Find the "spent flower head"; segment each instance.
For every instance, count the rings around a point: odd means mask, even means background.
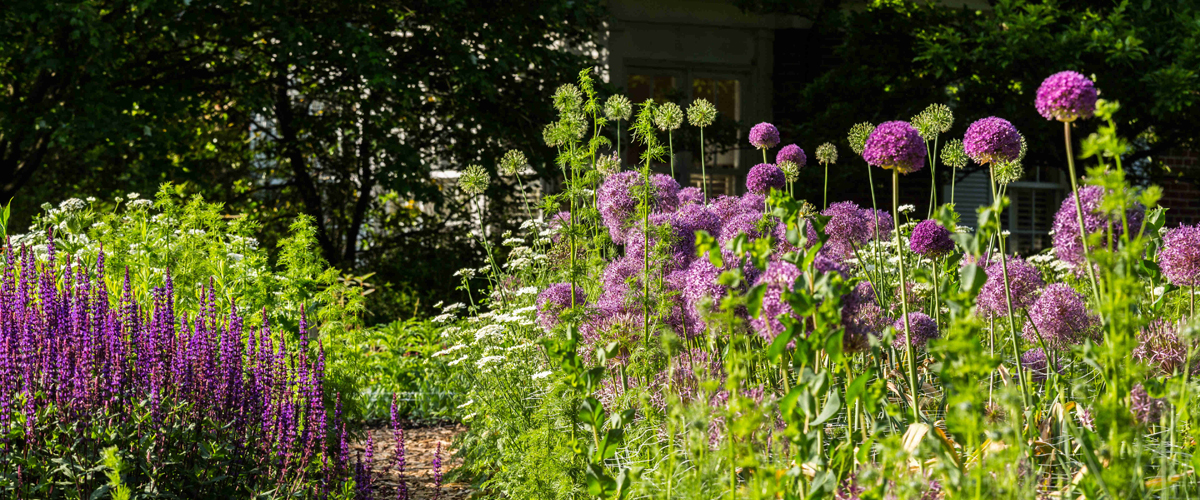
[[[825,164],[827,165],[836,163],[837,157],[837,151],[836,146],[832,143],[826,142],[817,147],[816,153],[816,157],[819,163]]]
[[[620,159],[615,151],[609,155],[599,155],[596,161],[596,170],[603,176],[607,177],[620,172],[621,168]]]
[[[687,115],[689,123],[693,126],[702,128],[711,125],[715,120],[717,113],[715,106],[706,99],[701,98],[693,101],[687,110]]]
[[[582,93],[576,85],[572,84],[564,84],[557,89],[553,95],[553,99],[554,107],[562,114],[578,112],[582,103]]]
[[[499,169],[503,175],[514,176],[520,174],[528,165],[527,159],[523,152],[516,150],[509,150],[502,158],[500,162]]]
[[[964,150],[963,142],[958,139],[954,139],[947,142],[943,147],[941,154],[941,158],[944,164],[952,167],[956,169],[962,169],[970,162]]]
[[[848,141],[852,150],[857,155],[863,155],[865,144],[867,140],[876,127],[874,124],[867,122],[862,122],[852,126],[848,133]]]
[[[943,104],[932,104],[917,115],[912,118],[911,122],[917,129],[922,138],[926,140],[932,140],[938,135],[948,132],[954,122],[953,114],[949,107]]]
[[[620,94],[611,96],[605,103],[604,108],[604,114],[607,119],[614,120],[628,121],[632,115],[632,102],[626,97]]]
[[[786,160],[782,161],[778,161],[777,165],[784,174],[786,181],[790,183],[796,181],[800,170],[800,166],[794,162]]]
[[[666,102],[658,107],[655,111],[654,121],[657,128],[662,131],[669,131],[678,129],[681,125],[683,120],[683,111],[678,105],[672,102]]]
[[[463,191],[470,195],[476,195],[481,194],[486,190],[490,180],[490,176],[486,170],[481,166],[477,165],[470,165],[461,173],[458,184]]]

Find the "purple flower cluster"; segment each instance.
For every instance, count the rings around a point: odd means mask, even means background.
[[[908,322],[908,330],[911,334],[912,340],[914,347],[924,347],[929,341],[939,337],[939,331],[936,321],[924,313],[918,312],[910,312],[907,314]],[[904,347],[906,338],[904,317],[901,317],[892,324],[896,334],[894,345],[899,348]]]
[[[397,494],[397,500],[409,500],[407,481],[405,477],[406,459],[405,438],[403,428],[398,417],[396,398],[394,394],[390,410],[390,416],[391,426],[395,443],[394,460],[393,465],[396,471],[398,477]]]
[[[793,264],[780,260],[776,260],[769,263],[765,272],[760,276],[755,285],[765,285],[766,289],[763,296],[760,317],[750,319],[751,328],[769,342],[782,332],[785,327],[779,317],[792,314],[791,306],[784,300],[782,295],[784,290],[791,290],[795,282],[800,277],[800,270]]]
[[[1157,423],[1160,419],[1163,411],[1168,408],[1167,402],[1163,399],[1150,397],[1142,384],[1137,384],[1132,389],[1130,395],[1130,407],[1131,411],[1137,419],[1144,424],[1148,424]]]
[[[777,166],[770,164],[762,163],[751,168],[747,175],[746,185],[749,192],[757,194],[766,194],[772,189],[783,189],[786,184],[786,179],[782,170]]]
[[[908,122],[900,121],[890,121],[878,125],[867,139],[862,156],[869,164],[888,169],[894,168],[905,174],[915,172],[924,167],[927,155],[927,148],[918,131]]]
[[[638,206],[645,191],[643,180],[637,172],[625,171],[609,177],[600,187],[597,193],[597,200],[603,223],[607,227],[614,242],[624,244],[630,227],[634,222]],[[653,187],[651,201],[653,212],[672,212],[679,206],[680,201],[678,196],[680,189],[679,183],[669,176],[655,173],[650,180]]]
[[[1049,377],[1049,362],[1044,351],[1039,347],[1027,351],[1021,355],[1021,365],[1030,372],[1033,381],[1039,383],[1046,381]],[[1061,374],[1063,369],[1056,363],[1055,367],[1055,371]]]
[[[1073,265],[1078,265],[1084,262],[1084,249],[1077,217],[1076,201],[1073,195],[1064,200],[1055,216],[1052,228],[1052,237],[1056,255],[1061,260]],[[1080,188],[1079,193],[1084,215],[1084,227],[1088,235],[1099,232],[1103,234],[1101,241],[1106,243],[1111,240],[1114,245],[1125,232],[1120,214],[1106,214],[1100,209],[1104,196],[1104,189],[1099,186],[1089,185]],[[1125,216],[1132,231],[1138,231],[1145,217],[1145,209],[1139,204],[1127,210]],[[1108,233],[1111,223],[1112,233]]]
[[[1035,105],[1039,113],[1048,120],[1056,120],[1066,122],[1070,122],[1080,118],[1088,118],[1093,116],[1098,95],[1094,83],[1087,77],[1077,72],[1071,71],[1062,71],[1046,78],[1037,91]]]
[[[776,164],[780,164],[784,162],[790,162],[796,165],[797,167],[802,168],[806,165],[807,158],[805,153],[801,148],[794,144],[790,144],[780,149],[776,156]]]
[[[688,186],[679,190],[677,197],[680,205],[695,204],[704,204],[705,201],[703,192],[700,188],[693,186]]]
[[[820,213],[831,218],[825,223],[824,232],[829,237],[821,251],[822,254],[837,261],[841,261],[855,257],[855,250],[875,238],[876,214],[872,209],[859,208],[854,202],[836,202]],[[890,216],[886,216],[880,212],[878,221],[881,234],[887,235],[891,233],[892,220]],[[818,240],[818,234],[813,224],[807,224],[806,232],[810,245]]]
[[[1020,157],[1021,149],[1021,136],[1015,127],[1007,120],[993,116],[977,120],[969,126],[963,139],[964,151],[971,159],[980,164],[994,164],[1015,161]]]
[[[1143,329],[1138,336],[1139,344],[1132,353],[1135,360],[1147,363],[1153,367],[1162,375],[1171,376],[1178,370],[1182,373],[1188,353],[1188,348],[1181,340],[1177,334],[1178,323],[1159,318],[1153,321]],[[1197,371],[1197,366],[1194,358],[1189,364],[1193,373]]]
[[[541,326],[548,331],[559,324],[559,315],[565,310],[577,306],[585,305],[586,295],[581,286],[576,285],[572,295],[572,285],[568,283],[556,283],[551,285],[539,295],[536,301],[538,319]]]
[[[763,122],[752,127],[748,135],[750,144],[757,149],[769,149],[775,147],[780,141],[779,131],[775,126],[769,123]]]
[[[913,229],[910,240],[910,249],[915,253],[930,258],[942,257],[952,252],[955,247],[950,231],[933,219],[927,219],[916,225]]]
[[[1030,306],[1038,299],[1037,292],[1046,285],[1039,271],[1020,257],[1005,257],[1007,264],[1008,282],[1012,301],[1013,313]],[[994,256],[995,261],[990,263],[986,268],[987,280],[981,289],[977,299],[978,310],[983,317],[993,318],[1007,315],[1009,311],[1005,293],[1005,284],[1003,263],[999,261],[999,256]]]
[[[861,282],[855,288],[853,292],[842,297],[843,305],[841,319],[845,332],[843,340],[844,350],[848,352],[861,352],[869,349],[869,336],[879,337],[884,329],[893,322],[884,313],[882,308],[878,305],[872,285],[868,282]]]
[[[1163,238],[1163,245],[1159,255],[1159,264],[1164,274],[1173,285],[1184,287],[1192,287],[1200,285],[1200,224],[1192,226],[1181,225],[1167,232]]]
[[[1024,325],[1023,334],[1026,339],[1035,345],[1039,342],[1038,333],[1049,348],[1061,349],[1069,345],[1081,343],[1084,339],[1095,337],[1099,323],[1098,318],[1087,309],[1083,295],[1064,283],[1054,283],[1045,287],[1040,296],[1029,307],[1028,312],[1031,320]]]
[[[105,255],[101,251],[94,266],[73,259],[58,263],[51,233],[46,261],[39,263],[27,248],[3,247],[3,274],[0,278],[0,418],[0,434],[25,436],[16,441],[6,440],[5,449],[37,460],[41,444],[38,429],[50,427],[69,429],[81,436],[106,432],[102,426],[120,422],[138,422],[139,432],[156,432],[149,428],[191,426],[206,439],[230,443],[239,457],[221,472],[235,478],[266,473],[274,477],[323,473],[316,464],[326,463],[324,475],[346,470],[348,462],[334,459],[326,446],[328,429],[324,399],[325,359],[322,341],[311,347],[307,322],[302,309],[297,342],[288,347],[287,335],[273,330],[264,317],[262,327],[248,328],[234,306],[227,314],[220,313],[216,291],[211,285],[203,287],[197,314],[176,311],[175,286],[168,272],[162,286],[147,291],[145,301],[139,301],[131,287],[128,268],[119,297],[109,297],[105,274]],[[195,445],[168,433],[160,434],[154,450],[186,449]]]

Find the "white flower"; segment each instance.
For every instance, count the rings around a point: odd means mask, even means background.
[[[537,380],[544,379],[551,375],[554,372],[550,371],[544,371],[532,375],[531,378],[533,380]]]
[[[508,246],[516,246],[524,244],[524,240],[520,238],[510,238],[503,241],[501,245]]]
[[[69,212],[79,211],[84,209],[87,207],[87,203],[77,198],[70,198],[60,203],[59,207],[62,211]]]
[[[228,253],[227,256],[232,260],[235,262],[239,262],[243,260],[244,256],[242,254],[234,253]]]
[[[465,304],[460,302],[456,302],[442,307],[443,312],[451,313],[466,308]]]
[[[512,314],[524,314],[536,311],[536,306],[527,306],[513,311]],[[532,287],[529,288],[534,288],[534,292],[531,293],[536,293],[536,288]]]
[[[956,226],[955,231],[955,232],[959,234],[965,234],[970,233],[974,230],[970,227],[968,226]]]
[[[1157,296],[1161,296],[1165,291],[1165,288],[1161,286],[1153,288],[1153,295],[1157,297]]]
[[[482,341],[489,337],[495,337],[498,339],[502,339],[502,334],[505,330],[502,325],[495,324],[491,324],[483,327],[476,331],[475,338],[476,342]]]
[[[135,192],[133,192],[127,194],[127,198],[131,200],[139,198],[140,194]]]
[[[522,257],[516,259],[510,260],[506,265],[510,270],[514,271],[518,271],[524,269],[528,267],[532,264],[532,260],[528,258]]]
[[[128,206],[132,209],[147,209],[154,204],[150,200],[140,199],[131,201]]]
[[[481,267],[476,270],[479,274],[487,274],[491,270],[489,266],[483,266],[485,267]]]
[[[514,294],[518,296],[527,295],[536,295],[539,291],[537,287],[525,287],[518,289]]]
[[[465,355],[461,357],[446,364],[449,366],[455,366],[468,359],[470,355]]]
[[[911,204],[907,204],[903,205],[900,205],[897,210],[901,213],[907,213],[915,211],[915,206]]]
[[[482,369],[486,367],[489,363],[501,361],[505,360],[504,356],[488,356],[478,360],[475,364],[477,368]]]
[[[460,277],[472,278],[475,274],[475,270],[470,268],[464,268],[457,271],[454,275],[456,277]]]
[[[93,203],[97,201],[97,200],[95,197],[90,196],[85,198],[85,200],[89,203]]]
[[[473,399],[472,399],[456,407],[459,409],[462,409],[467,407],[473,404],[474,403]]]
[[[1008,230],[1003,230],[1001,233],[1002,236],[1007,236],[1011,235],[1011,232]]]
[[[456,317],[453,313],[445,313],[432,318],[431,320],[433,323],[438,324],[448,323],[454,321]]]
[[[463,349],[467,347],[465,344],[457,344],[446,349],[433,353],[430,357],[438,357],[453,353],[459,350]]]
[[[463,422],[468,421],[475,417],[477,414],[477,412],[474,412],[462,418]]]

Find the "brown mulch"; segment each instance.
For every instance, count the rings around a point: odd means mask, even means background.
[[[455,437],[466,430],[461,424],[421,424],[406,422],[404,428],[406,466],[404,476],[410,500],[425,500],[435,498],[433,459],[438,443],[442,448],[442,475],[461,465],[460,461],[452,459],[451,446]],[[396,499],[400,477],[394,469],[396,444],[393,433],[387,425],[368,427],[374,446],[373,475],[374,499]],[[443,500],[460,500],[469,498],[473,490],[468,483],[443,483],[439,498]],[[365,435],[362,440],[353,444],[353,449],[357,451],[365,449],[366,440]]]

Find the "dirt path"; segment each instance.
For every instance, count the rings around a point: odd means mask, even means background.
[[[442,445],[442,474],[460,465],[449,458],[451,445],[456,435],[466,430],[461,425],[453,424],[436,425],[407,423],[404,426],[406,458],[405,480],[411,500],[430,500],[435,498],[433,467],[434,454],[438,444]],[[381,427],[373,426],[368,431],[374,443],[373,483],[375,491],[374,499],[397,500],[398,475],[394,469],[395,441],[392,431],[385,426]],[[469,484],[443,484],[439,499],[444,500],[458,500],[468,498],[472,491]],[[352,445],[356,451],[365,449],[365,439]]]

